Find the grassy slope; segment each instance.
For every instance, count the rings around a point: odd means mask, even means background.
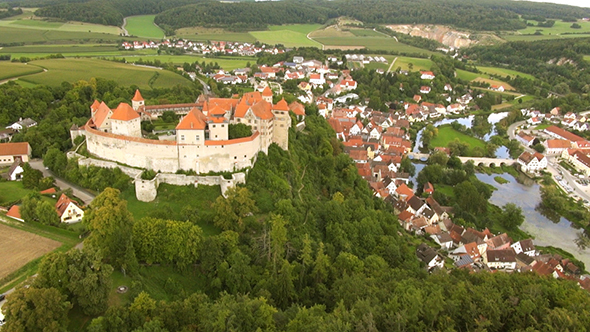
[[[232,32],[226,31],[222,29],[212,28],[193,27],[189,28],[184,28],[176,30],[176,36],[180,38],[185,38],[190,40],[201,41],[220,41],[218,40],[237,42],[245,42],[252,43],[256,42],[256,38],[246,32],[238,33],[240,32]]]
[[[430,51],[405,44],[397,42],[393,38],[381,37],[319,37],[313,39],[325,45],[336,46],[362,46],[372,50],[380,50],[393,51],[403,53],[410,53],[433,54]]]
[[[413,65],[413,71],[424,70],[429,70],[432,65],[432,61],[428,59],[417,58],[403,57],[398,57],[392,69],[392,70],[396,70],[399,66],[403,70],[409,70],[409,64],[412,63]]]
[[[26,75],[42,72],[42,68],[34,66],[21,63],[15,63],[4,61],[0,62],[0,80]]]
[[[213,63],[217,62],[224,70],[231,70],[245,67],[248,62],[252,64],[256,63],[256,57],[231,57],[209,58],[204,57],[195,55],[196,56],[186,55],[175,56],[169,55],[159,55],[161,56],[140,57],[142,56],[134,57],[126,57],[127,62],[134,62],[140,59],[148,60],[152,61],[156,60],[156,59],[166,63],[171,62],[175,64],[182,64],[185,62],[192,63],[196,61],[200,63],[204,61],[207,63],[213,62]]]
[[[52,43],[63,42],[73,43],[93,41],[111,42],[115,42],[123,38],[117,34],[87,32],[81,32],[57,30],[50,30],[23,28],[16,26],[4,26],[0,25],[0,44],[19,43],[23,42],[28,44],[45,42]],[[130,38],[124,38],[129,40]]]
[[[37,84],[46,84],[52,86],[60,85],[63,81],[74,82],[81,80],[87,80],[93,77],[100,77],[115,80],[122,85],[130,85],[135,84],[142,88],[149,88],[148,82],[157,72],[160,76],[155,80],[154,87],[171,87],[178,84],[185,85],[190,85],[191,83],[188,79],[168,71],[134,66],[113,62],[95,59],[53,59],[49,60],[37,60],[30,63],[48,69],[47,72],[27,76],[24,81]]]
[[[23,19],[19,19],[7,18],[9,19],[0,20],[0,26],[18,28],[42,30],[53,30],[71,32],[86,32],[110,34],[115,35],[119,35],[120,31],[119,27],[87,23],[79,22],[69,22],[65,23],[59,22],[54,22],[39,20]]]
[[[159,39],[164,38],[164,33],[159,27],[154,24],[155,15],[142,15],[138,16],[132,16],[126,18],[127,23],[125,27],[129,34],[135,36],[155,39]]]
[[[513,77],[518,76],[529,79],[534,79],[534,76],[514,70],[509,69],[505,68],[491,67],[482,67],[478,66],[477,68],[481,71],[485,73],[496,75],[505,76],[509,76]]]
[[[317,24],[298,24],[296,25],[274,26],[270,26],[268,31],[251,31],[250,34],[258,40],[271,45],[282,44],[288,47],[321,47],[321,44],[307,38],[307,34],[319,28],[321,26]]]
[[[438,135],[430,141],[430,145],[433,147],[448,147],[449,142],[453,141],[457,138],[462,142],[469,144],[470,148],[478,147],[485,148],[485,142],[476,138],[469,136],[455,130],[449,125],[445,125],[438,127]]]

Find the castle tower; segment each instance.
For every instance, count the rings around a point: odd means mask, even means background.
[[[134,96],[132,100],[132,106],[133,110],[137,111],[140,107],[144,106],[145,104],[144,100],[140,93],[138,89],[137,89]]]
[[[271,108],[274,116],[273,130],[272,137],[272,141],[279,145],[283,150],[288,150],[288,139],[289,129],[291,126],[291,118],[289,113],[290,109],[287,103],[284,98]]]
[[[270,86],[266,86],[264,90],[262,92],[262,98],[267,102],[272,104],[273,94],[272,90],[268,87]]]
[[[126,103],[120,103],[118,107],[114,110],[110,119],[111,121],[112,133],[115,134],[133,137],[142,137],[141,132],[141,122],[140,115],[134,110]]]

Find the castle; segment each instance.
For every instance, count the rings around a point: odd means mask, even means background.
[[[299,120],[303,120],[305,113],[304,106],[296,102],[289,104],[283,99],[273,105],[273,92],[267,87],[261,92],[256,91],[244,94],[241,98],[212,98],[201,95],[194,104],[147,106],[138,89],[132,100],[132,105],[122,103],[112,110],[103,102],[94,101],[91,107],[91,117],[83,127],[70,129],[72,140],[81,135],[86,135],[87,151],[100,158],[135,167],[173,174],[179,170],[193,170],[199,173],[234,171],[252,166],[258,153],[262,151],[266,153],[270,144],[275,143],[284,149],[288,149],[288,132],[291,125],[290,111],[294,112]],[[172,110],[183,116],[176,127],[175,140],[155,140],[142,138],[141,121],[156,117],[167,110]],[[239,123],[246,124],[252,128],[252,135],[248,137],[229,139],[229,125]]]

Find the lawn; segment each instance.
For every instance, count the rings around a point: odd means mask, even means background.
[[[287,47],[315,47],[322,48],[321,44],[313,40],[308,39],[306,33],[295,31],[291,29],[285,29],[281,30],[261,31],[252,31],[249,33],[259,41],[271,45],[281,44]]]
[[[16,201],[27,195],[27,194],[37,192],[37,191],[29,189],[25,189],[20,181],[9,181],[7,182],[0,182],[0,206],[6,205],[8,203]]]
[[[15,63],[4,61],[0,61],[0,80],[26,75],[42,72],[42,68],[31,65],[20,63]]]
[[[220,233],[219,229],[212,225],[212,212],[211,205],[215,200],[221,194],[219,186],[209,186],[201,185],[196,188],[192,186],[177,186],[166,184],[161,184],[158,189],[158,194],[156,199],[149,203],[138,201],[135,195],[134,188],[126,191],[122,193],[122,198],[128,201],[128,208],[137,220],[151,215],[156,211],[163,211],[167,213],[167,218],[175,220],[185,220],[181,213],[182,209],[188,206],[198,209],[200,222],[198,224],[203,230],[205,235],[212,235]]]
[[[418,58],[402,57],[398,57],[391,71],[397,70],[398,66],[402,70],[410,71],[410,62],[413,66],[411,70],[413,71],[426,70],[430,70],[432,65],[432,61],[428,59]]]
[[[503,86],[505,90],[512,90],[512,91],[516,90],[516,89],[507,83],[500,81],[501,80],[490,79],[482,77],[478,77],[474,79],[471,81],[478,82],[486,83],[490,84],[490,86],[494,85]]]
[[[481,67],[479,66],[477,67],[481,72],[494,75],[499,75],[504,77],[508,76],[513,77],[520,76],[520,77],[533,80],[534,76],[514,70],[509,69],[505,68],[491,67]]]
[[[465,81],[471,81],[478,78],[482,77],[482,75],[480,74],[467,71],[459,69],[456,69],[457,78],[458,78]]]
[[[176,121],[172,123],[167,123],[160,119],[152,121],[152,123],[154,126],[154,130],[171,130],[175,129],[178,124],[178,121]]]
[[[155,15],[141,15],[139,16],[131,16],[126,18],[126,22],[125,29],[128,31],[129,35],[147,38],[154,39],[161,39],[165,37],[163,30],[156,26],[154,22]]]
[[[452,128],[451,125],[444,125],[438,127],[438,135],[430,141],[430,147],[447,147],[449,143],[457,139],[458,139],[462,142],[469,144],[470,149],[477,147],[485,148],[485,142],[481,140],[467,135],[457,131]]]
[[[535,127],[534,129],[537,130],[543,130],[553,125],[554,124],[548,123],[544,123],[546,124],[541,124]]]
[[[141,88],[167,88],[175,86],[179,84],[188,86],[192,85],[191,81],[177,74],[167,71],[130,65],[116,62],[96,59],[52,59],[48,60],[42,60],[32,61],[31,64],[45,68],[49,71],[28,76],[20,80],[36,84],[44,84],[52,86],[59,86],[63,81],[74,82],[81,80],[88,80],[93,77],[100,77],[117,81],[120,85],[136,85]],[[154,80],[152,86],[149,85],[150,80]]]

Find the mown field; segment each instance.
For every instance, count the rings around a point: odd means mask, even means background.
[[[6,61],[0,61],[0,81],[6,79],[37,73],[44,71],[42,68],[31,65],[20,63],[14,63]]]
[[[245,67],[248,63],[252,64],[256,63],[256,57],[227,57],[211,58],[195,55],[180,55],[176,56],[170,55],[157,55],[155,56],[144,56],[126,57],[127,62],[136,62],[140,59],[153,61],[158,60],[165,63],[172,63],[181,65],[184,63],[192,63],[197,62],[201,63],[204,61],[207,63],[217,63],[222,69],[230,71],[239,68]]]
[[[319,28],[320,24],[299,24],[295,25],[273,26],[269,26],[269,31],[251,31],[250,34],[262,43],[271,44],[269,45],[281,44],[287,47],[316,47],[321,48],[321,44],[307,38],[307,34]]]
[[[32,61],[31,64],[45,68],[47,72],[40,73],[28,76],[18,80],[36,84],[45,84],[51,86],[55,86],[60,85],[63,81],[74,82],[81,80],[87,80],[93,77],[100,77],[117,81],[122,86],[135,84],[141,88],[158,88],[171,87],[178,84],[185,85],[192,85],[191,81],[177,74],[167,71],[96,59],[53,59],[49,60],[42,60]],[[151,79],[153,81],[151,86],[149,85]]]
[[[430,141],[430,147],[447,147],[449,143],[457,139],[458,139],[462,142],[469,144],[470,149],[477,147],[485,148],[485,142],[476,138],[469,136],[455,130],[449,125],[438,126],[438,135]]]
[[[559,35],[577,33],[590,33],[590,22],[579,20],[576,23],[582,27],[579,29],[570,28],[573,22],[564,22],[560,20],[556,20],[555,24],[549,28],[536,26],[539,23],[536,21],[529,21],[536,25],[534,26],[530,26],[517,32],[524,34],[533,34],[537,31],[540,30],[543,35]]]
[[[232,32],[221,29],[194,27],[190,28],[184,28],[176,30],[176,36],[180,38],[185,38],[190,40],[199,41],[226,41],[237,42],[252,43],[256,42],[256,38],[250,34],[246,32]]]
[[[122,56],[153,55],[157,54],[157,51],[150,49],[146,50],[120,51],[115,44],[78,44],[51,45],[33,45],[10,47],[5,47],[0,50],[0,54],[10,54],[13,59],[16,58],[26,57],[31,59],[50,56],[48,55],[60,54],[66,57],[88,57],[111,56]]]
[[[43,30],[53,30],[73,32],[84,32],[101,33],[119,35],[121,31],[118,27],[79,22],[57,22],[38,19],[29,19],[28,17],[20,19],[10,18],[0,20],[0,26],[8,27]]]
[[[132,16],[126,18],[126,22],[125,29],[128,31],[129,35],[153,39],[160,39],[165,37],[164,33],[162,29],[155,25],[154,21],[155,15],[141,15],[139,16]]]
[[[482,72],[495,75],[506,76],[514,77],[519,76],[523,78],[532,79],[534,79],[534,76],[514,70],[509,69],[505,68],[491,67],[486,67],[478,66],[477,68]]]
[[[507,83],[500,80],[492,79],[484,73],[475,73],[459,69],[456,70],[457,77],[463,80],[473,82],[484,82],[493,85],[503,86],[505,90],[516,90],[511,85]]]
[[[314,40],[327,46],[361,46],[371,50],[382,50],[402,53],[433,54],[430,51],[405,44],[397,42],[393,38],[381,37],[322,37],[318,38],[314,38]]]
[[[430,70],[432,65],[432,61],[428,59],[419,58],[403,57],[400,56],[396,61],[391,71],[399,69],[409,71],[410,69],[410,64],[412,64],[412,71],[426,70]]]
[[[81,31],[68,31],[44,29],[33,29],[14,26],[4,26],[0,25],[0,44],[21,43],[29,44],[36,43],[65,43],[96,42],[108,42],[113,43],[122,39],[133,40],[133,38],[123,38],[117,34],[85,32]]]

